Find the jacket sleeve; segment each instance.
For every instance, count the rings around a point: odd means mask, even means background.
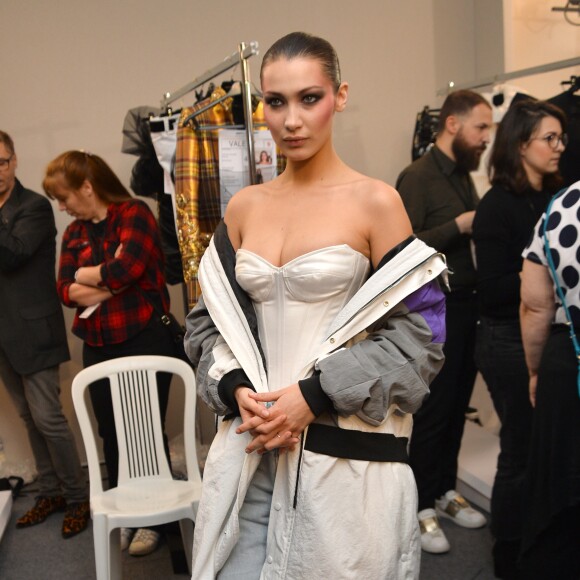
[[[23,204],[13,222],[13,227],[9,228],[8,224],[4,223],[0,219],[0,270],[7,272],[13,271],[21,267],[34,257],[42,244],[54,243],[56,231],[54,216],[50,203],[39,195],[34,194],[34,198]]]
[[[119,255],[112,258],[107,256],[101,267],[101,275],[104,286],[114,292],[135,284],[142,280],[151,261],[151,257],[155,254],[160,245],[158,226],[153,214],[147,205],[140,200],[133,200],[129,203],[123,204],[120,209],[119,240],[123,250]],[[113,253],[116,247],[109,251]]]
[[[426,224],[429,211],[431,194],[425,179],[413,172],[404,172],[398,179],[396,188],[400,195],[411,222],[414,234],[428,245],[436,248],[440,251],[446,251],[461,235],[460,231],[454,218],[434,226],[428,228]]]
[[[217,329],[206,307],[202,297],[186,318],[186,333],[184,339],[185,351],[196,368],[197,390],[203,401],[218,415],[238,415],[239,411],[234,395],[235,388],[242,385],[254,388],[229,347]]]
[[[417,290],[369,329],[367,337],[349,348],[343,348],[316,362],[316,372],[307,388],[312,394],[317,388],[313,385],[317,380],[321,389],[339,415],[346,416],[354,414],[371,425],[378,425],[384,420],[390,404],[397,404],[403,412],[413,413],[418,410],[429,391],[429,385],[439,371],[444,361],[443,346],[445,339],[445,298],[437,282],[433,281]]]

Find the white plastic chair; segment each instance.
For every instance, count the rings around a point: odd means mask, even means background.
[[[179,520],[187,561],[190,566],[193,537],[193,527],[201,491],[201,477],[198,464],[195,441],[195,414],[196,398],[195,377],[191,367],[179,359],[161,356],[132,356],[114,359],[88,367],[77,374],[72,383],[72,398],[80,426],[88,462],[90,485],[90,501],[93,526],[97,580],[110,580],[122,578],[120,542],[120,527],[137,528],[157,525]],[[174,480],[165,454],[159,408],[156,377],[156,372],[167,372],[180,376],[185,386],[184,421],[184,440],[187,480]],[[97,447],[97,439],[90,420],[86,402],[88,396],[87,389],[90,384],[106,377],[110,382],[119,452],[118,487],[103,491]]]

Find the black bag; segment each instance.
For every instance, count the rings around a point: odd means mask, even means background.
[[[159,317],[160,322],[165,326],[167,330],[174,347],[175,352],[174,357],[182,360],[194,368],[185,351],[184,344],[184,338],[186,330],[184,326],[179,322],[171,312],[164,312],[150,296],[137,285],[134,286],[141,294],[152,306],[155,312]]]
[[[186,362],[191,365],[191,362],[185,352],[184,344],[185,328],[175,317],[171,312],[167,313],[163,313],[160,318],[162,324],[165,325],[168,330],[175,347],[175,357],[185,361]]]
[[[10,476],[5,478],[0,478],[0,491],[11,491],[13,499],[15,499],[20,495],[20,491],[24,484],[23,478],[16,476]]]

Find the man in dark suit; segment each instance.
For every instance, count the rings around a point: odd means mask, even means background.
[[[65,538],[73,536],[86,528],[90,516],[86,480],[81,467],[74,439],[60,402],[59,364],[70,359],[62,310],[56,291],[55,272],[56,230],[54,216],[50,203],[43,196],[24,188],[16,178],[17,159],[12,138],[0,130],[0,377],[26,426],[37,469],[39,494],[33,507],[16,523],[21,528],[39,524],[55,511],[65,511],[62,533]]]

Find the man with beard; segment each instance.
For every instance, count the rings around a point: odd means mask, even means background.
[[[476,274],[471,251],[472,222],[479,199],[469,172],[477,169],[482,155],[489,141],[492,118],[491,107],[482,96],[471,91],[461,90],[449,94],[440,110],[439,129],[435,144],[430,151],[407,167],[400,175],[396,184],[408,213],[416,236],[447,256],[450,290],[446,294],[446,343],[444,349],[446,359],[443,368],[430,387],[430,396],[415,415],[410,450],[410,462],[417,482],[419,497],[419,516],[422,549],[433,554],[446,552],[451,548],[438,522],[437,513],[464,527],[477,528],[486,524],[485,517],[471,507],[467,501],[455,491],[458,456],[464,427],[465,417],[477,371],[474,362],[474,353],[478,306],[475,292]]]

